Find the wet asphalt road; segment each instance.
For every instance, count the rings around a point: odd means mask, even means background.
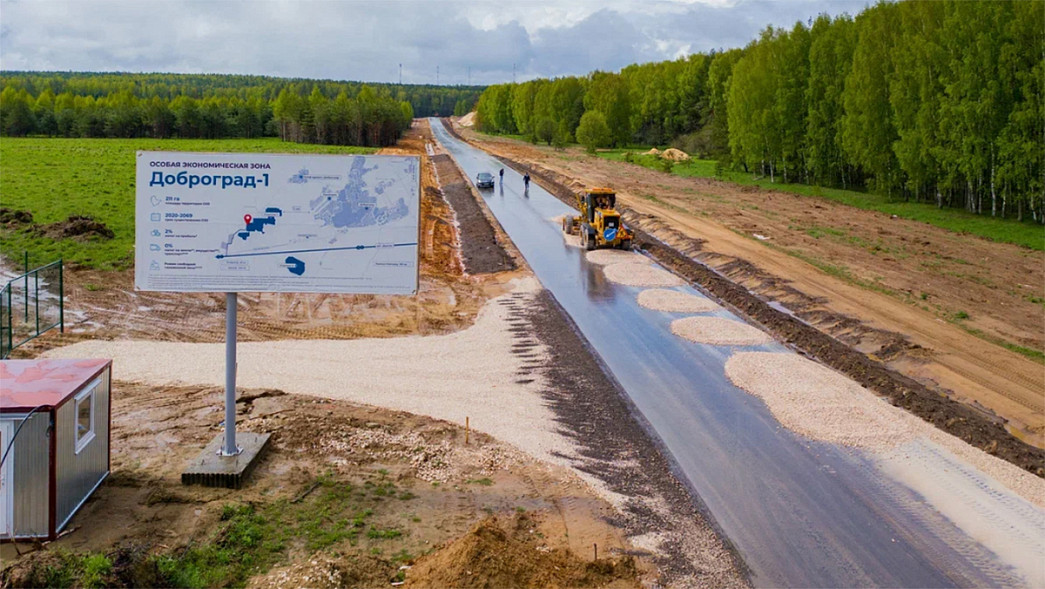
[[[565,244],[556,217],[572,211],[533,182],[525,193],[521,176],[489,155],[451,137],[438,120],[430,120],[433,133],[472,181],[479,172],[505,169],[504,182],[480,193],[542,283],[567,311],[667,449],[678,470],[750,569],[753,584],[764,587],[933,587],[1006,585],[1015,581],[990,554],[933,511],[905,487],[882,476],[867,458],[854,451],[808,440],[783,429],[760,400],[734,387],[723,372],[732,348],[691,343],[670,333],[669,323],[685,315],[652,311],[636,304],[639,289],[606,281],[599,266],[586,263],[583,250]],[[790,352],[774,343],[739,349]],[[704,296],[688,286],[676,289]],[[727,310],[716,314],[736,319]]]

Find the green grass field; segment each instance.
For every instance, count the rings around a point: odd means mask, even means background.
[[[717,173],[715,160],[694,160],[689,162],[674,164],[670,173],[680,176],[715,178],[735,183],[830,200],[865,210],[873,210],[903,218],[922,222],[960,233],[966,233],[999,242],[1016,244],[1039,251],[1045,251],[1045,229],[1039,224],[972,214],[959,209],[940,209],[930,204],[899,201],[879,194],[798,184],[785,184],[764,179],[757,180],[749,173],[730,171]],[[599,157],[624,162],[626,152],[631,154],[631,163],[658,170],[663,170],[662,160],[655,156],[639,155],[650,147],[630,147],[632,148],[598,151]]]
[[[86,241],[71,239],[53,239],[28,230],[0,227],[0,253],[17,267],[22,265],[24,252],[29,251],[30,266],[35,267],[61,258],[67,263],[98,269],[124,269],[133,266],[135,187],[135,153],[139,150],[168,151],[337,154],[373,153],[377,149],[282,142],[278,138],[203,140],[16,138],[4,137],[0,143],[0,207],[32,213],[34,222],[43,225],[66,220],[71,215],[87,215],[104,224],[116,234],[112,239],[94,237]]]

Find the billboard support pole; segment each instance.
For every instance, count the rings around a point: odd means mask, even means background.
[[[224,445],[221,451],[222,456],[235,456],[241,451],[236,444],[236,409],[237,335],[237,292],[226,292],[226,364]]]

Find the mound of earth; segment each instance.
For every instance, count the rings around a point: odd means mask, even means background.
[[[4,207],[0,207],[0,224],[8,227],[15,228],[22,225],[29,225],[33,224],[33,215],[28,211],[19,211]]]
[[[676,148],[670,148],[663,151],[660,155],[662,158],[671,160],[676,162],[689,161],[691,157],[683,151]]]
[[[462,588],[507,587],[546,588],[569,587],[638,587],[633,557],[604,557],[591,561],[583,561],[566,550],[547,546],[537,531],[537,524],[525,513],[519,513],[511,520],[500,520],[496,517],[489,517],[477,523],[470,532],[435,552],[423,557],[406,574],[406,587],[455,587]]]
[[[94,237],[109,239],[114,238],[114,232],[103,223],[95,220],[91,217],[79,215],[70,215],[67,220],[41,226],[36,230],[42,234],[53,239],[73,238],[85,240]]]
[[[465,127],[469,127],[474,126],[477,112],[473,111],[464,116],[459,119],[458,124]]]
[[[643,154],[644,155],[650,155],[659,156],[662,152],[658,149],[654,147],[655,148],[652,148],[648,151]]]

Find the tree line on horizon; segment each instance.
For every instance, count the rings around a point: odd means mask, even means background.
[[[477,107],[477,128],[487,132],[520,135],[555,146],[575,141],[594,148],[670,144],[696,156],[718,159],[722,165],[781,181],[870,190],[917,201],[998,216],[1045,222],[1045,1],[972,1],[909,2],[880,2],[855,16],[820,17],[787,29],[769,27],[743,49],[692,55],[672,61],[627,66],[617,73],[595,71],[584,77],[566,77],[490,86],[480,96]]]
[[[136,137],[212,139],[275,136],[294,142],[381,147],[394,144],[415,116],[432,116],[468,113],[478,98],[482,87],[396,85],[232,75],[98,73],[84,72],[1,72],[0,77],[0,134],[11,136],[107,137],[132,138]]]

